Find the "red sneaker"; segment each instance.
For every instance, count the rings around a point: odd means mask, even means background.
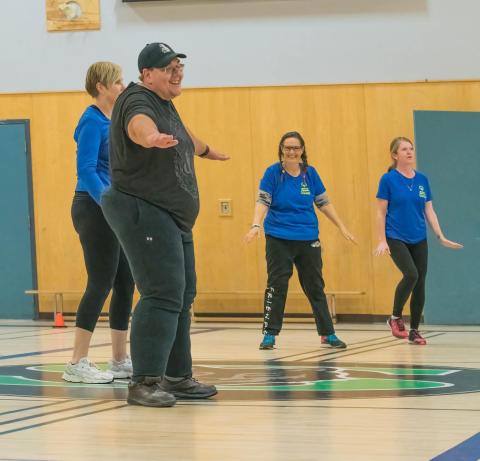
[[[387,323],[388,325],[391,329],[393,337],[394,336],[402,339],[406,338],[410,335],[409,334],[405,328],[405,324],[401,318],[397,319],[388,318]]]
[[[426,340],[419,334],[418,330],[411,329],[409,333],[408,339],[410,344],[422,345],[426,345],[427,344]]]
[[[328,344],[327,336],[321,336],[321,344]]]

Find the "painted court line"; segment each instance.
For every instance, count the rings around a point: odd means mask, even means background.
[[[326,349],[326,347],[322,347],[311,351],[303,352],[285,356],[280,357],[271,359],[272,362],[279,361],[284,361],[287,359],[293,359],[297,360],[304,356],[312,354],[317,354],[323,351],[327,350],[331,351],[334,349]],[[382,336],[378,338],[371,338],[364,340],[348,344],[348,350],[352,350],[356,346],[364,347],[370,345],[374,342],[381,341],[385,339],[391,339],[391,335],[386,336]],[[359,346],[363,344],[365,346]],[[336,351],[339,352],[338,348]]]
[[[431,459],[431,461],[478,461],[480,458],[480,433],[477,434],[452,448],[436,457]]]
[[[30,458],[26,459],[22,458],[0,458],[0,461],[48,461],[50,460],[42,459],[36,459]]]
[[[16,354],[0,356],[0,360],[5,360],[9,359],[26,357],[44,355],[52,353],[65,352],[73,350],[73,347],[68,348],[54,349],[42,351],[34,351]],[[191,332],[191,335],[207,333],[219,330],[207,329],[204,329]],[[91,345],[90,348],[97,348],[102,347],[111,346],[111,342],[106,343]],[[12,337],[8,339],[13,339]]]
[[[102,400],[78,406],[69,407],[54,411],[44,412],[39,413],[18,418],[2,421],[0,422],[0,426],[6,425],[38,418],[50,416],[56,414],[87,408],[88,407],[102,405],[106,403],[110,403],[110,400]],[[70,403],[75,401],[67,400],[62,403]]]
[[[65,352],[70,351],[74,348],[70,347],[68,348],[54,349],[42,351],[32,351],[23,353],[8,355],[0,356],[0,360],[6,360],[16,358],[45,355],[52,353]],[[110,346],[112,343],[105,343],[101,344],[91,345],[90,348],[94,348]]]
[[[394,340],[394,344],[387,344],[392,341],[386,342],[382,346],[381,343],[377,343],[382,347],[374,347],[367,349],[368,346],[361,347],[356,350],[349,351],[348,349],[341,350],[337,352],[334,358],[343,358],[349,356],[361,354],[378,350],[394,347],[407,345],[413,347],[425,347],[421,346],[411,345],[401,340]],[[299,362],[308,361],[318,358],[320,362],[321,361],[329,360],[332,359],[328,357],[324,360],[323,357],[335,354],[333,351],[332,353],[326,354],[322,354],[298,360]],[[432,338],[438,336],[444,335],[446,333],[437,333],[423,336],[427,339]],[[343,354],[339,352],[343,350]],[[372,346],[376,346],[373,343]]]
[[[364,406],[338,405],[331,405],[320,403],[314,403],[308,404],[295,402],[266,400],[264,401],[233,402],[223,401],[189,401],[185,400],[178,403],[182,406],[210,406],[233,407],[264,408],[319,408],[343,410],[375,410],[397,411],[401,412],[408,411],[417,412],[415,411],[436,412],[455,412],[460,413],[464,412],[471,413],[475,413],[480,412],[480,409],[443,408],[421,407],[404,407],[368,405]],[[474,461],[479,461],[476,457]],[[429,461],[437,461],[436,459]]]
[[[41,333],[39,332],[35,334],[32,334],[20,336],[14,336],[14,337],[2,335],[0,338],[0,341],[9,341],[13,339],[37,338],[39,337],[52,336],[52,334],[58,335],[59,334],[64,334],[73,333],[73,329],[72,331],[62,330],[64,331],[55,331],[51,333]]]
[[[126,403],[117,406],[99,410],[88,412],[83,413],[76,415],[45,422],[17,428],[1,432],[0,431],[0,436],[36,428],[64,421],[75,419],[80,417],[87,416],[104,412],[118,409],[123,408],[129,405]]]
[[[404,344],[397,339],[389,337],[387,340],[373,340],[369,343],[356,347],[347,347],[347,349],[324,348],[316,353],[307,355],[305,355],[297,360],[300,362],[307,361],[314,359],[323,359],[325,356],[327,361],[333,358],[340,358],[345,356],[354,355],[372,350],[382,349],[386,347],[390,347]]]
[[[27,411],[33,410],[41,408],[45,408],[51,406],[58,405],[62,403],[65,403],[65,401],[71,401],[71,399],[67,400],[65,400],[39,405],[27,407],[23,407],[18,409],[6,411],[0,413],[0,417],[10,414]]]

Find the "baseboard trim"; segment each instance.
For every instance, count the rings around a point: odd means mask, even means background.
[[[54,316],[55,315],[51,312],[40,312],[38,316],[39,321],[40,320],[52,320]],[[69,320],[73,320],[77,317],[75,312],[63,312],[63,317]],[[104,321],[104,320],[108,320],[109,315],[108,312],[106,313],[101,313],[100,316],[99,320]]]
[[[233,319],[241,321],[243,319],[247,320],[252,319],[259,319],[263,318],[263,313],[243,313],[221,312],[194,312],[194,319],[200,321],[216,321],[224,321]],[[385,322],[389,314],[336,314],[336,323],[381,323]],[[311,313],[286,313],[284,318],[286,319],[311,321],[313,317]],[[408,322],[411,316],[403,316],[404,320]]]
[[[198,321],[245,321],[262,319],[264,314],[259,312],[251,313],[225,312],[194,312],[193,318]],[[363,324],[374,323],[381,323],[385,322],[389,314],[340,314],[336,314],[336,323],[359,323]],[[314,319],[311,313],[286,313],[284,319],[310,322]],[[53,314],[49,312],[39,312],[39,320],[52,320]],[[74,320],[77,314],[73,312],[62,313],[64,317],[69,320]],[[101,313],[99,320],[102,321],[108,320],[108,313]],[[403,316],[404,320],[409,322],[411,316]]]

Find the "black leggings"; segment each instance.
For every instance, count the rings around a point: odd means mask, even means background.
[[[78,308],[76,318],[76,326],[83,329],[93,332],[108,294],[113,289],[109,312],[109,321],[111,329],[120,330],[127,330],[132,306],[134,283],[128,262],[115,235],[106,221],[99,205],[85,192],[76,192],[73,200],[71,212],[74,227],[80,238],[88,277],[87,286]]]
[[[427,272],[428,250],[427,239],[415,244],[409,244],[399,240],[387,239],[392,259],[400,271],[402,272],[403,276],[396,289],[394,298],[393,315],[397,317],[402,317],[402,312],[410,294],[411,329],[418,329],[422,314],[425,301],[425,281]]]
[[[328,305],[324,289],[324,281],[322,275],[322,264],[320,243],[318,240],[312,241],[293,241],[276,238],[266,235],[266,254],[268,278],[265,296],[263,334],[278,335],[282,327],[289,280],[293,272],[293,265],[297,268],[300,284],[311,305],[319,335],[326,336],[334,333],[333,323],[328,309]]]

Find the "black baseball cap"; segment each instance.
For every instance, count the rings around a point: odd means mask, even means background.
[[[138,68],[140,72],[145,68],[159,68],[167,66],[174,58],[186,58],[185,54],[174,52],[170,46],[164,43],[155,42],[148,44],[143,48],[138,57]]]

